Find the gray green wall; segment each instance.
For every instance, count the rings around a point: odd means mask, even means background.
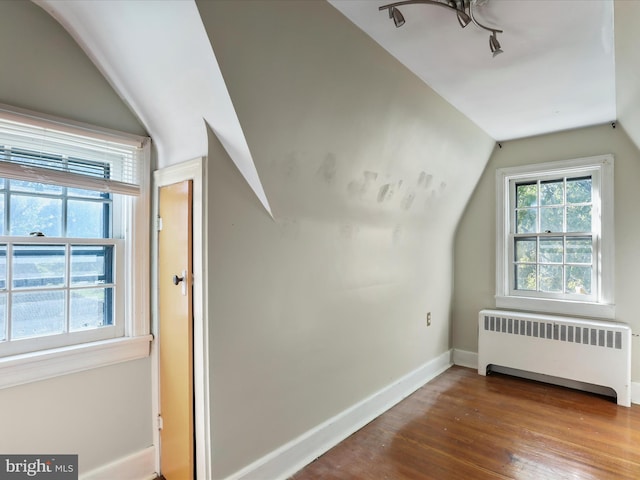
[[[477,323],[478,311],[485,307],[495,308],[495,172],[498,168],[539,163],[611,153],[615,156],[614,176],[615,240],[615,288],[616,320],[629,323],[634,331],[640,330],[640,319],[637,314],[638,296],[637,290],[640,267],[640,254],[638,250],[638,239],[640,235],[640,217],[636,211],[638,200],[638,185],[640,181],[640,153],[623,128],[619,125],[614,130],[609,124],[502,143],[503,148],[495,150],[465,210],[456,233],[455,242],[455,276],[453,299],[453,348],[477,353]],[[632,381],[640,382],[640,347],[637,337],[633,337],[633,362]]]
[[[0,1],[0,57],[3,66],[0,78],[0,102],[23,108],[136,134],[145,135],[145,129],[113,90],[102,75],[75,42],[59,24],[44,11],[29,1]]]
[[[198,1],[198,6],[275,216],[270,219],[214,137],[210,135],[208,193],[209,247],[209,291],[213,456],[214,478],[226,477],[387,386],[450,348],[450,313],[452,286],[452,240],[457,220],[492,150],[494,141],[409,72],[326,2],[257,1]],[[426,312],[433,313],[433,326],[426,328]]]
[[[152,444],[151,407],[151,367],[149,358],[0,390],[0,453],[78,453],[81,473],[146,448]],[[33,3],[26,1],[0,1],[0,63],[3,67],[0,77],[0,102],[66,118],[143,135],[144,129],[77,45],[57,22]]]

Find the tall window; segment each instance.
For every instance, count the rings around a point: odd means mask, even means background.
[[[80,127],[44,122],[0,110],[0,357],[122,337],[133,333],[132,317],[137,311],[135,294],[136,278],[145,272],[137,271],[135,263],[136,249],[136,222],[149,222],[141,213],[137,201],[141,193],[139,171],[145,171],[147,148],[143,139],[123,137],[110,133],[89,131]]]
[[[562,313],[580,313],[598,316],[610,316],[612,311],[613,226],[612,183],[613,157],[607,156],[508,169],[498,170],[498,235],[497,306],[529,309]]]

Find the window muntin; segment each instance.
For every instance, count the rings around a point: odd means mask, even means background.
[[[496,307],[511,308],[534,311],[611,318],[615,315],[614,291],[613,155],[593,157],[516,167],[503,168],[496,170],[496,235]]]

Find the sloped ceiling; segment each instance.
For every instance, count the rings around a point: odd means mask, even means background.
[[[194,1],[170,0],[95,0],[88,2],[69,0],[33,0],[65,27],[141,120],[156,144],[159,152],[157,167],[163,167],[207,154],[207,135],[203,119],[207,121],[267,211],[271,214],[271,209],[254,165],[252,157]]]
[[[616,22],[626,45],[619,62],[635,62],[637,56],[632,49],[639,9],[630,5],[638,2],[603,0],[478,0],[477,16],[485,23],[503,29],[500,39],[505,53],[494,58],[490,55],[487,33],[471,25],[461,31],[453,14],[445,9],[427,5],[409,5],[403,8],[407,22],[403,28],[395,29],[386,12],[379,12],[377,7],[387,2],[376,0],[328,0],[340,11],[402,62],[433,89],[495,139],[500,141],[616,120],[616,70],[627,79],[617,79],[618,88],[624,88],[623,98],[638,98],[635,64],[616,67],[614,43],[614,4],[629,15]],[[71,0],[33,0],[58,20],[85,50],[120,94],[138,115],[159,147],[159,167],[206,154],[206,134],[202,119],[208,121],[226,149],[265,207],[270,208],[232,103],[194,0],[144,0],[79,2]],[[631,137],[640,138],[632,129],[640,129],[640,122],[635,121],[628,128]]]
[[[504,52],[493,59],[489,46],[489,33],[472,24],[463,29],[459,25],[454,11],[434,5],[414,4],[399,7],[406,20],[404,27],[396,28],[387,11],[379,11],[377,6],[392,3],[387,0],[328,0],[332,4],[437,92],[495,139],[501,141],[607,122],[616,119],[615,73],[613,21],[613,0],[474,0],[476,16],[481,23],[503,30],[498,36]]]

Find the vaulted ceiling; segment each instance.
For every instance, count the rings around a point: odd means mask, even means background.
[[[402,28],[395,28],[387,12],[378,10],[385,0],[328,0],[331,4],[394,56],[446,100],[496,140],[500,141],[607,122],[620,119],[620,99],[638,98],[636,39],[634,18],[640,19],[640,2],[603,0],[476,0],[476,17],[484,23],[503,30],[499,37],[504,53],[493,58],[490,52],[487,32],[472,24],[461,30],[454,13],[432,5],[406,5],[401,8],[407,22]],[[202,118],[210,124],[229,154],[267,209],[269,204],[260,182],[238,118],[195,2],[191,0],[144,0],[79,2],[71,0],[34,0],[64,26],[93,60],[121,96],[130,104],[155,140],[159,150],[159,167],[206,154],[206,134]],[[640,120],[633,109],[627,112],[631,138],[640,139]],[[614,19],[614,5],[625,17]]]
[[[348,0],[329,0],[332,4],[443,97],[495,139],[501,141],[607,122],[616,119],[613,5],[612,0],[473,0],[475,17],[482,23],[504,31],[497,36],[505,52],[493,58],[489,46],[489,33],[473,24],[462,29],[458,23],[455,11],[430,4],[411,4],[398,7],[407,21],[400,29],[395,27],[386,10],[379,11],[377,6],[392,3],[388,1]]]

